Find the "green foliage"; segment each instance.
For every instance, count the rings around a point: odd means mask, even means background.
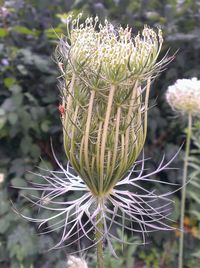
[[[1,28],[0,29],[0,38],[5,38],[8,34],[8,33],[7,29]]]
[[[131,268],[133,267],[134,259],[133,255],[135,255],[137,249],[141,242],[139,241],[137,237],[131,237],[131,238],[126,235],[123,235],[120,229],[117,229],[117,232],[119,239],[123,239],[125,242],[130,243],[135,243],[131,245],[126,244],[122,245],[122,244],[116,241],[113,241],[113,247],[115,251],[116,256],[113,256],[112,252],[110,250],[106,249],[105,248],[104,259],[105,267],[108,268]],[[90,254],[88,258],[89,268],[95,268],[96,266],[96,258],[94,254]]]
[[[9,236],[8,238],[8,242],[7,246],[9,253],[10,258],[16,257],[16,259],[20,262],[22,262],[25,258],[29,258],[36,253],[35,242],[35,238],[33,234],[33,229],[29,228],[25,228],[24,226],[17,226]]]
[[[155,268],[159,268],[166,267],[175,268],[177,267],[177,263],[175,259],[176,251],[177,253],[177,248],[176,243],[171,241],[167,241],[162,248],[154,247],[149,248],[151,249],[146,250],[146,249],[138,253],[140,259],[142,260],[144,264],[143,268],[148,268],[150,267]]]
[[[149,254],[145,254],[145,252],[140,252],[142,253],[138,256],[144,261],[145,265],[145,268],[147,267],[158,268],[159,266],[159,254],[160,254],[156,248],[153,248],[150,252]]]
[[[27,35],[33,36],[37,36],[38,34],[38,32],[33,30],[31,30],[28,28],[24,26],[15,26],[12,28],[12,32],[13,31],[16,33]]]

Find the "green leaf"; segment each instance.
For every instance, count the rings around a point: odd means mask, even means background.
[[[192,180],[190,182],[191,186],[192,185],[198,189],[200,189],[200,185],[198,181]]]
[[[45,33],[49,39],[56,39],[63,34],[63,30],[61,28],[57,27],[58,28],[52,28],[45,30]]]
[[[4,192],[0,191],[0,215],[2,215],[10,210],[10,205]]]
[[[54,169],[53,168],[50,162],[43,160],[42,160],[39,165],[39,168],[47,169],[48,170],[49,169],[50,170]]]
[[[6,215],[1,218],[0,219],[0,234],[4,234],[8,229],[10,227],[10,223],[12,219],[12,218],[11,214],[8,214]]]
[[[56,15],[56,17],[60,19],[61,20],[66,20],[70,17],[69,16],[73,15],[76,16],[74,13],[74,12],[71,11],[67,13],[61,13]]]
[[[0,38],[3,38],[7,36],[8,34],[8,30],[4,28],[0,28]]]
[[[26,196],[31,197],[29,196],[34,195],[34,197],[36,197],[40,198],[41,196],[42,195],[38,192],[40,191],[32,190],[22,189],[24,190],[20,190],[20,195],[22,196]],[[23,213],[25,214],[24,211]]]
[[[14,27],[11,29],[15,32],[26,35],[38,36],[38,31],[34,30],[32,30],[24,26],[19,26],[19,25]]]
[[[7,247],[8,248],[10,257],[16,257],[18,261],[22,261],[26,259],[28,257],[35,254],[37,251],[37,244],[36,237],[34,234],[34,233],[33,229],[22,226],[20,225],[15,228],[14,228],[12,233],[8,236],[8,240]]]
[[[195,216],[200,222],[200,212],[196,211],[197,210],[193,210],[189,212],[193,215],[195,215]]]
[[[29,153],[31,149],[32,145],[32,140],[30,136],[26,135],[21,141],[20,146],[20,148],[23,154],[25,155]]]
[[[3,128],[6,122],[5,110],[1,108],[0,109],[0,130]]]
[[[11,125],[15,125],[18,119],[18,115],[16,113],[12,112],[8,114],[8,121],[9,121]]]
[[[200,250],[196,252],[191,255],[197,258],[200,259]]]
[[[25,95],[23,96],[26,96],[29,101],[34,103],[34,104],[38,105],[38,101],[37,100],[31,93],[27,92],[23,94]],[[32,109],[35,107],[31,107]],[[34,109],[39,110],[37,108]]]
[[[40,149],[37,145],[33,144],[31,147],[30,154],[33,158],[39,158],[41,154],[41,150]]]
[[[196,193],[190,191],[189,194],[191,198],[195,200],[199,205],[200,203],[199,195]]]
[[[16,79],[12,77],[8,77],[3,80],[5,86],[8,88],[12,87],[15,83],[16,85]]]
[[[19,177],[23,175],[25,171],[25,162],[23,158],[15,158],[11,163],[11,165],[9,171],[10,173],[14,173],[18,175],[16,176],[20,176]]]
[[[12,93],[17,94],[21,93],[22,89],[21,86],[20,86],[16,84],[12,86],[8,89],[12,92]]]
[[[17,94],[13,94],[12,98],[13,102],[16,107],[20,107],[22,104],[23,98],[23,94],[19,93]]]
[[[66,261],[59,261],[54,268],[66,268]]]
[[[19,264],[19,262],[14,259],[12,259],[12,262],[10,268],[19,268]],[[22,267],[20,267],[20,268],[24,268]]]
[[[20,178],[14,178],[13,180],[12,178],[11,184],[15,187],[26,187],[27,185],[26,181],[24,179]]]
[[[24,65],[20,64],[16,66],[19,72],[23,75],[27,75],[28,74],[28,70],[26,69]]]
[[[44,73],[54,73],[54,72],[50,67],[50,61],[48,57],[42,57],[39,55],[35,54],[32,56],[33,62],[36,68],[40,71]]]
[[[6,118],[4,117],[0,117],[0,130],[3,128],[6,122]]]
[[[48,132],[49,130],[50,125],[50,121],[48,120],[46,120],[41,123],[41,128],[43,132]]]

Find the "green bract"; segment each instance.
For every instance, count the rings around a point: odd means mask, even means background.
[[[132,166],[139,155],[144,145],[147,129],[147,116],[150,85],[152,77],[159,71],[161,65],[166,59],[156,63],[163,42],[161,30],[157,32],[145,26],[142,32],[132,39],[131,34],[132,29],[128,27],[115,29],[113,25],[105,21],[104,25],[99,23],[97,18],[89,18],[82,24],[78,23],[80,18],[67,23],[68,36],[60,40],[56,52],[59,66],[62,73],[62,81],[61,85],[63,110],[62,117],[65,152],[72,166],[84,181],[92,193],[96,196],[107,196],[115,185],[127,172]]]

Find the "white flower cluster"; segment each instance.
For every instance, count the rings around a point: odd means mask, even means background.
[[[5,177],[3,173],[0,173],[0,183],[1,185],[4,181],[4,177]]]
[[[89,70],[93,73],[101,69],[101,74],[106,80],[113,81],[121,81],[131,76],[141,77],[146,79],[153,70],[155,71],[154,66],[161,48],[163,40],[161,30],[158,30],[158,33],[146,26],[144,27],[143,31],[134,38],[132,38],[131,33],[132,29],[127,26],[124,30],[122,27],[115,29],[113,25],[106,20],[103,26],[99,21],[98,17],[93,18],[87,18],[83,24],[79,24],[79,18],[71,21],[71,29],[69,37],[71,44],[66,44],[68,48],[71,47],[69,51],[69,57],[72,64],[76,71],[80,70],[80,67]]]
[[[174,110],[181,112],[185,114],[191,113],[193,115],[200,116],[200,80],[197,80],[197,78],[194,78],[190,79],[178,79],[174,85],[168,87],[167,93],[166,94],[166,98],[169,104],[172,108]]]
[[[66,267],[71,268],[86,268],[88,267],[85,261],[85,260],[75,257],[71,255],[72,256],[69,256],[67,264],[68,266]]]

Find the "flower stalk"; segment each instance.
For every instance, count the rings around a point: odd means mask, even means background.
[[[200,81],[195,78],[189,79],[178,79],[174,85],[169,86],[166,94],[166,98],[168,102],[172,109],[182,114],[183,115],[187,116],[188,126],[187,124],[186,140],[186,144],[184,162],[182,182],[181,204],[180,217],[180,228],[181,230],[179,242],[179,246],[178,267],[183,268],[183,262],[184,240],[184,221],[185,211],[186,193],[186,189],[188,173],[188,164],[190,151],[190,147],[192,132],[192,117],[200,117]]]
[[[183,175],[182,184],[183,185],[181,195],[181,202],[180,225],[181,233],[180,231],[179,250],[179,268],[183,268],[183,259],[184,241],[184,223],[185,211],[186,193],[186,186],[188,174],[188,163],[190,151],[191,138],[192,134],[192,115],[190,112],[188,115],[188,122],[186,140],[186,145],[184,161]]]
[[[96,217],[96,223],[97,221],[96,228],[95,239],[97,243],[96,247],[97,255],[97,266],[98,268],[102,268],[106,267],[104,265],[103,248],[103,231],[104,227],[102,213],[100,210]]]

